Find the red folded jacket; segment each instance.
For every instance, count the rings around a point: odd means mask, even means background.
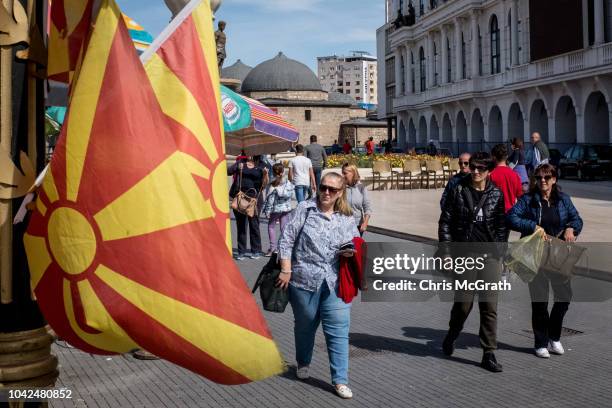
[[[366,251],[366,245],[364,240],[360,237],[355,237],[353,240],[356,252],[354,256],[350,257],[340,256],[339,285],[338,296],[346,303],[350,303],[357,294],[359,289],[363,290],[362,284],[363,280],[363,263],[365,259]]]

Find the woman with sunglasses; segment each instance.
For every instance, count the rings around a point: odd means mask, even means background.
[[[372,210],[370,201],[368,197],[366,188],[360,181],[360,176],[356,165],[348,163],[344,163],[342,167],[342,172],[347,186],[346,188],[348,201],[352,209],[354,218],[362,237],[367,229]]]
[[[557,184],[557,172],[555,167],[549,164],[541,164],[534,172],[536,183],[529,194],[524,195],[510,211],[507,220],[510,228],[521,233],[523,237],[538,232],[545,236],[557,236],[563,240],[573,243],[582,230],[583,222],[579,214],[568,195],[562,192]],[[535,355],[542,358],[549,358],[551,353],[560,355],[565,352],[560,340],[563,319],[568,309],[572,294],[570,281],[564,278],[552,276],[540,271],[529,285],[532,302],[532,324],[535,340]],[[548,302],[549,286],[552,286],[555,302],[549,315],[548,309]]]
[[[354,250],[349,248],[353,238],[359,236],[350,205],[347,201],[344,178],[340,174],[333,172],[323,176],[315,198],[300,203],[292,213],[292,217],[283,230],[279,244],[279,250],[281,271],[277,285],[283,288],[289,288],[289,297],[295,320],[294,330],[297,366],[296,376],[300,379],[307,379],[313,352],[315,335],[320,322],[322,325],[328,350],[332,382],[338,395],[343,398],[352,398],[352,392],[348,386],[348,338],[350,322],[350,304],[346,304],[337,296],[340,256],[354,256]]]
[[[237,162],[228,168],[227,175],[237,175],[230,189],[230,199],[237,195],[240,190],[249,197],[258,199],[262,190],[268,183],[269,177],[267,168],[259,163],[259,156],[248,156],[245,161]],[[234,209],[238,235],[238,251],[234,255],[235,260],[241,260],[247,257],[255,259],[261,258],[262,253],[259,223],[259,216],[257,210],[252,218]],[[249,236],[251,251],[247,251],[247,233]]]
[[[506,242],[506,232],[503,194],[488,178],[494,164],[487,152],[477,152],[469,160],[471,176],[464,179],[450,192],[446,200],[439,220],[438,233],[440,243],[460,242],[465,243],[478,243],[470,248],[463,246],[461,250],[475,257],[484,256],[480,250],[485,247],[481,243]],[[497,373],[503,371],[502,365],[497,360],[494,353],[497,348],[497,293],[493,291],[478,291],[478,302],[480,313],[480,341],[483,352],[481,367],[491,372]],[[455,342],[459,336],[472,309],[476,292],[475,290],[457,290],[451,312],[448,331],[442,346],[444,354],[451,356],[455,349]],[[501,270],[497,256],[488,256],[484,268],[455,275],[457,281],[472,281],[481,280],[489,282],[499,281]]]

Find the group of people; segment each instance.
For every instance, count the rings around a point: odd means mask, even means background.
[[[262,156],[251,156],[241,155],[237,157],[236,163],[228,168],[228,175],[235,176],[230,191],[231,199],[240,191],[249,196],[258,200],[258,210],[252,218],[237,210],[233,210],[237,226],[238,251],[233,255],[236,260],[241,260],[247,257],[254,259],[271,255],[278,250],[277,226],[283,231],[293,208],[294,200],[300,203],[315,196],[321,184],[321,177],[323,170],[327,165],[327,156],[324,148],[317,141],[317,135],[311,135],[310,144],[306,146],[299,144],[294,147],[296,156],[289,161],[287,170],[284,164]],[[357,166],[346,163],[342,168],[342,176],[346,179],[347,199],[352,209],[358,229],[362,235],[367,228],[371,212],[371,206],[364,186],[361,182]],[[268,234],[270,245],[266,253],[262,252],[262,248],[259,221],[262,217],[268,220]]]
[[[442,197],[438,232],[439,242],[507,242],[510,230],[519,231],[521,238],[538,232],[544,240],[555,236],[572,243],[582,230],[583,222],[570,197],[562,192],[557,182],[557,169],[547,162],[547,151],[540,147],[541,141],[538,133],[532,135],[535,161],[531,166],[530,174],[534,182],[529,184],[528,168],[521,153],[522,142],[513,139],[513,155],[509,157],[506,145],[500,144],[495,146],[491,153],[479,152],[472,155],[463,152],[459,159],[461,171],[449,181]],[[532,302],[532,323],[535,355],[542,358],[549,358],[551,354],[564,354],[564,349],[560,341],[563,318],[568,309],[571,298],[571,286],[569,280],[559,275],[540,273],[528,284]],[[483,349],[482,367],[492,372],[502,372],[502,366],[496,359],[497,298],[494,293],[479,293],[480,325],[480,342]],[[443,342],[443,352],[449,356],[453,354],[455,343],[473,306],[474,293],[455,293],[455,302],[452,308],[448,332]],[[474,279],[491,278],[491,274],[499,280],[502,269],[501,262],[495,260]],[[553,291],[555,301],[550,313],[547,302],[550,285]]]
[[[355,256],[355,250],[345,245],[366,232],[372,208],[356,167],[347,163],[342,166],[342,174],[330,172],[318,179],[317,174],[317,146],[311,160],[307,148],[298,145],[286,179],[284,166],[278,162],[272,166],[272,181],[268,186],[262,213],[269,221],[269,229],[278,221],[282,230],[277,244],[276,235],[270,231],[270,251],[278,251],[280,272],[277,284],[287,289],[294,316],[295,353],[297,362],[296,377],[307,380],[312,359],[316,331],[321,324],[327,344],[332,383],[340,398],[351,398],[353,394],[348,384],[350,308],[338,295],[338,283],[341,257]],[[523,236],[539,233],[544,237],[553,236],[573,242],[582,230],[582,221],[569,196],[561,191],[557,183],[557,170],[545,161],[544,153],[537,156],[540,161],[529,173],[520,144],[514,140],[512,156],[502,144],[493,147],[492,154],[483,152],[462,154],[459,159],[461,171],[449,181],[442,198],[438,232],[440,242],[508,242],[509,230],[516,230]],[[535,336],[535,355],[544,358],[565,353],[560,340],[562,323],[571,298],[570,282],[541,272],[528,286],[532,297],[532,323]],[[502,372],[502,367],[494,355],[497,345],[497,297],[468,291],[456,296],[451,312],[448,332],[443,342],[442,351],[449,356],[453,354],[456,341],[471,310],[477,294],[480,312],[480,340],[483,351],[482,367],[492,372]],[[245,164],[229,171],[233,174],[242,169],[242,178],[256,172],[261,184],[248,182],[239,185],[243,192],[245,187],[261,192],[268,176],[265,170],[257,171],[257,160],[249,158]],[[239,255],[246,247],[246,226],[259,228],[259,221],[245,220],[242,214],[236,213],[236,220],[244,225],[238,227]],[[550,284],[554,293],[555,301],[550,313],[541,293],[548,294]],[[485,270],[501,276],[501,262],[492,260]],[[533,178],[534,184],[526,186],[524,176]],[[291,210],[293,197],[298,201],[297,207]],[[325,167],[325,156],[320,153],[323,162],[321,168]]]

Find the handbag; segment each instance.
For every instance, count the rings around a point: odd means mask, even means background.
[[[261,191],[257,192],[258,191],[254,189],[250,189],[246,192],[253,190],[257,193],[256,197],[251,197],[246,193],[241,190],[242,178],[242,169],[240,169],[239,181],[239,185],[237,194],[233,198],[231,204],[232,209],[251,218],[257,214],[257,205],[258,197]]]
[[[231,204],[231,208],[251,218],[255,216],[257,207],[257,198],[249,197],[245,192],[239,191],[233,199]],[[251,189],[249,190],[255,190]]]
[[[575,266],[582,256],[586,249],[576,244],[564,241],[557,237],[549,236],[549,240],[545,241],[545,246],[541,266],[542,270],[569,278],[573,275]]]
[[[280,287],[276,284],[281,271],[280,264],[280,260],[277,253],[273,253],[268,262],[263,268],[256,281],[252,290],[253,294],[259,288],[263,309],[267,311],[278,313],[283,313],[289,301],[289,297],[288,290]],[[296,241],[299,239],[311,209],[310,207],[307,211],[305,220],[297,236]]]

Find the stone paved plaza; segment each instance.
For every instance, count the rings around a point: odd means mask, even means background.
[[[91,355],[58,345],[53,347],[60,360],[61,375],[57,385],[72,389],[75,397],[72,401],[51,401],[54,407],[301,407],[609,407],[612,399],[612,324],[612,301],[601,303],[573,303],[565,319],[566,335],[562,339],[567,354],[546,360],[533,356],[529,303],[500,303],[497,358],[504,366],[504,373],[491,374],[478,367],[481,356],[478,338],[478,312],[473,310],[452,358],[442,356],[441,344],[446,331],[451,304],[434,301],[424,303],[366,303],[357,298],[353,303],[350,342],[350,384],[354,392],[354,400],[346,401],[335,396],[331,385],[324,339],[320,329],[317,337],[310,381],[296,381],[294,374],[293,326],[290,305],[284,314],[264,314],[289,368],[286,374],[257,383],[231,387],[217,385],[165,361],[139,361],[128,355],[108,357]],[[250,286],[266,259],[239,261],[239,267]],[[429,203],[419,199],[418,205],[433,209],[427,216],[408,212],[415,221],[429,225],[436,204],[434,192],[418,192],[431,198]],[[374,225],[379,225],[383,217],[382,197],[400,192],[376,193]],[[402,241],[386,236],[368,233],[365,238],[371,242]],[[393,225],[400,230],[406,219],[402,213],[388,214],[389,219],[402,220]],[[596,195],[604,188],[597,184],[590,184],[597,187],[591,195]],[[587,221],[585,234],[594,225]],[[602,209],[599,216],[610,213]],[[584,199],[589,199],[585,186]],[[262,222],[262,237],[266,236]],[[415,235],[427,235],[420,230]]]

